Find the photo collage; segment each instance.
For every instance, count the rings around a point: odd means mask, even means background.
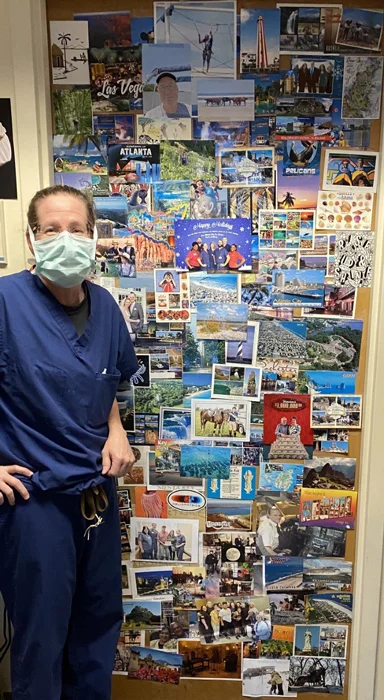
[[[131,381],[120,384],[116,395],[121,419],[136,462],[118,481],[123,601],[121,630],[113,673],[128,678],[178,685],[186,679],[238,681],[238,691],[247,697],[344,694],[353,608],[353,558],[358,499],[359,461],[356,446],[363,418],[367,292],[373,276],[375,207],[380,158],[373,120],[380,120],[383,68],[381,49],[383,11],[328,5],[278,3],[275,7],[245,7],[233,0],[155,1],[142,17],[128,11],[83,12],[50,22],[54,122],[53,155],[55,183],[81,189],[94,204],[98,237],[94,267],[88,279],[114,298],[134,344],[140,368]]]

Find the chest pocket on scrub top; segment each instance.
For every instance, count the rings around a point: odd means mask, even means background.
[[[36,361],[32,364],[10,365],[11,392],[16,401],[14,408],[16,416],[20,408],[20,418],[29,424],[34,425],[42,420],[46,425],[57,428],[64,427],[68,418],[68,413],[64,410],[65,399],[68,388],[68,380],[67,373],[60,368],[43,361]]]
[[[90,407],[89,418],[89,423],[93,428],[107,423],[108,419],[117,390],[121,378],[121,374],[116,368],[112,374],[95,372],[94,388],[92,400]]]

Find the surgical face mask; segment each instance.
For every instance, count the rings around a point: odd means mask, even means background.
[[[60,232],[57,236],[43,238],[36,241],[32,229],[28,226],[31,241],[36,261],[36,274],[40,275],[57,285],[66,288],[70,288],[81,284],[94,266],[97,237],[97,230],[95,226],[92,239],[65,231]]]

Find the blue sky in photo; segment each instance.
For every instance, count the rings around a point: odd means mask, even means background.
[[[262,17],[264,21],[264,31],[266,41],[268,60],[270,66],[275,58],[279,58],[280,36],[280,9],[275,8],[267,9],[256,8],[258,9],[245,8],[241,10],[241,24],[240,29],[241,35],[241,52],[256,53],[257,27],[257,23],[258,17]]]
[[[254,86],[252,82],[247,83],[241,80],[222,79],[218,79],[214,81],[210,79],[203,79],[198,81],[197,86],[197,91],[198,97],[213,96],[244,96],[253,99],[254,95]]]

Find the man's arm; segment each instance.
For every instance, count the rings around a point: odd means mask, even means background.
[[[102,474],[114,477],[124,476],[128,470],[135,462],[135,458],[132,450],[129,444],[126,432],[123,427],[121,422],[117,400],[115,399],[108,419],[109,435],[102,451]]]

